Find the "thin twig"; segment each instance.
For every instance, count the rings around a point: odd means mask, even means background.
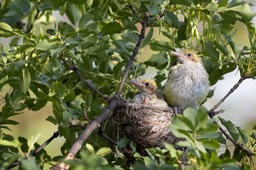
[[[231,141],[234,145],[246,153],[248,157],[255,155],[256,155],[256,153],[254,153],[248,149],[246,148],[242,145],[236,142],[223,128],[219,125],[217,121],[213,121],[214,123],[218,125],[219,129],[224,135],[227,139]]]
[[[55,133],[40,146],[35,150],[32,152],[32,156],[36,156],[38,153],[39,152],[47,146],[51,141],[59,136],[59,132],[57,131],[58,132],[53,132]],[[7,169],[11,169],[19,165],[21,161],[22,160],[26,158],[24,157],[17,161],[12,163]]]
[[[73,64],[72,66],[68,64],[66,60],[65,59],[63,53],[62,55],[61,53],[60,58],[63,62],[70,70],[74,71],[81,80],[85,85],[87,87],[94,92],[100,96],[106,101],[110,101],[109,100],[108,96],[103,94],[91,85],[91,83],[83,77],[79,69]]]
[[[134,61],[136,56],[138,53],[140,47],[142,43],[144,38],[145,38],[145,33],[149,17],[149,13],[147,12],[145,15],[145,16],[142,22],[141,23],[142,26],[140,35],[132,54],[130,58],[130,59],[126,65],[124,73],[122,77],[122,79],[119,85],[118,89],[116,93],[116,95],[120,95],[122,88],[126,80],[130,69]]]
[[[140,23],[142,22],[140,17],[133,5],[129,3],[128,5],[127,3],[127,7],[129,7],[131,11],[132,11],[136,18]]]
[[[118,143],[104,133],[104,131],[100,128],[99,127],[98,135],[103,137],[112,143],[116,146],[117,146],[118,149]],[[119,148],[125,155],[129,155],[129,158],[133,157],[132,151],[128,150],[130,149],[124,148]]]
[[[214,118],[213,117],[221,112],[223,112],[223,110],[217,111],[215,111],[227,98],[229,96],[236,90],[245,79],[249,78],[250,77],[242,76],[238,81],[230,90],[217,104],[213,106],[213,108],[208,111],[208,114],[210,118]],[[254,153],[237,142],[220,126],[217,121],[213,121],[214,123],[218,125],[219,129],[221,132],[226,138],[227,139],[231,141],[235,146],[239,148],[246,153],[249,157],[253,155],[255,155],[255,153]]]
[[[213,108],[209,110],[210,113],[214,113],[217,108],[225,101],[227,97],[231,95],[239,86],[246,78],[249,78],[247,77],[241,77],[238,81],[230,90],[217,104],[213,106]]]
[[[57,131],[55,132],[54,132],[52,136],[47,140],[39,147],[32,152],[32,155],[35,156],[39,153],[37,152],[39,152],[47,146],[51,141],[59,136],[59,132]]]

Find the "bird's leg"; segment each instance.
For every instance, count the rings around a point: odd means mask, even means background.
[[[182,112],[180,108],[177,106],[173,106],[174,112],[176,114],[180,114]]]

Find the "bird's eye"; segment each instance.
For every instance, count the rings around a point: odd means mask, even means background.
[[[147,86],[149,86],[149,83],[147,82],[144,84]]]
[[[188,53],[187,56],[189,57],[193,57],[193,54],[192,53]]]

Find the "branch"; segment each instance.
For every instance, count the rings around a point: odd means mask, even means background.
[[[250,157],[254,155],[256,155],[256,153],[254,153],[248,149],[243,146],[243,145],[236,142],[223,128],[219,125],[217,121],[213,121],[217,126],[218,124],[219,129],[224,135],[227,139],[231,141],[234,145],[246,153],[248,157]]]
[[[217,104],[213,106],[213,108],[209,110],[209,112],[210,114],[215,112],[216,109],[225,101],[227,97],[231,95],[239,86],[244,80],[248,78],[249,77],[241,77],[238,81],[230,90]]]
[[[142,22],[139,15],[136,10],[133,6],[133,5],[129,3],[129,4],[126,6],[130,8],[130,9],[133,13],[139,22]]]
[[[47,146],[51,141],[59,136],[59,132],[57,131],[55,132],[54,132],[52,136],[42,144],[42,145],[32,152],[32,155],[35,156],[39,153],[37,152],[39,152]]]
[[[54,133],[49,139],[45,141],[42,145],[32,152],[32,156],[36,156],[38,153],[39,152],[47,146],[51,141],[59,136],[59,132],[54,132]],[[25,159],[27,157],[24,157],[17,161],[12,163],[7,169],[11,169],[19,165],[21,160]]]
[[[150,14],[146,13],[142,23],[141,34],[140,32],[139,38],[131,56],[126,66],[126,68],[123,73],[122,79],[120,83],[117,91],[114,97],[112,97],[109,101],[108,105],[96,119],[92,121],[82,133],[73,145],[64,160],[69,160],[73,159],[81,148],[83,144],[87,139],[93,131],[100,127],[100,126],[107,118],[110,113],[116,108],[121,105],[125,104],[123,100],[120,97],[121,90],[128,75],[128,73],[135,59],[136,55],[137,55],[142,42],[145,36],[145,32],[149,16],[149,15]],[[52,168],[53,170],[62,169],[68,169],[69,166],[62,162],[58,165],[57,165]],[[68,67],[75,71],[77,75],[81,78],[82,77],[78,69],[73,67]],[[96,89],[92,88],[93,92],[94,91]],[[67,66],[67,64],[64,59],[64,64],[65,62]],[[63,61],[63,55],[62,57],[61,55],[62,59]],[[86,83],[87,81],[83,82]]]
[[[149,17],[149,13],[146,13],[144,18],[142,22],[141,23],[142,26],[140,35],[132,54],[130,58],[130,59],[126,65],[125,70],[123,74],[122,79],[120,83],[117,91],[116,94],[117,95],[119,96],[121,92],[123,86],[125,82],[128,75],[130,69],[134,61],[136,56],[138,53],[140,47],[142,43],[144,38],[145,38],[145,33]]]
[[[109,97],[108,99],[107,95],[102,94],[102,93],[92,86],[90,82],[83,77],[80,71],[74,64],[71,66],[68,64],[64,57],[64,54],[62,54],[61,53],[60,58],[67,67],[71,70],[75,72],[78,77],[79,77],[86,87],[87,87],[95,93],[102,97],[105,101],[109,101]]]
[[[245,79],[249,78],[250,77],[242,76],[238,81],[230,90],[217,104],[213,106],[213,108],[208,111],[208,114],[210,118],[212,118],[216,115],[222,112],[223,112],[223,110],[217,111],[215,111],[227,98],[228,97],[236,90]],[[217,121],[213,121],[217,126],[218,124],[219,129],[226,138],[227,139],[231,141],[234,145],[246,153],[248,157],[255,155],[256,154],[246,148],[242,145],[236,142],[224,129],[219,125]]]

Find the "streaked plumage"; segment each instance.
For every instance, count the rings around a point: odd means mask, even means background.
[[[177,57],[177,64],[171,67],[167,80],[164,86],[164,90],[163,90],[167,103],[171,106],[178,106],[181,111],[188,107],[199,108],[199,106],[205,99],[208,93],[209,89],[209,85],[208,74],[205,69],[200,59],[194,51],[190,50],[182,50],[180,53],[174,52],[171,53]]]

